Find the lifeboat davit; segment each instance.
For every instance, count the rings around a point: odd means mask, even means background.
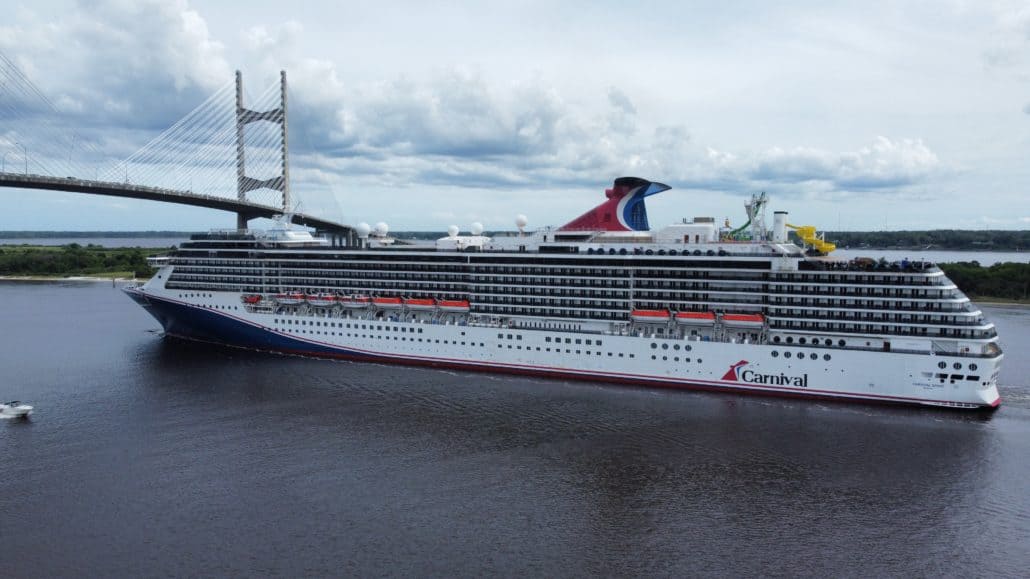
[[[279,304],[286,305],[297,305],[306,302],[306,297],[303,293],[295,292],[283,293],[275,295],[275,299]]]
[[[376,306],[382,309],[399,309],[402,305],[402,300],[398,297],[377,297],[372,299],[372,303]]]
[[[364,308],[370,305],[371,302],[371,298],[367,296],[360,296],[356,295],[354,296],[337,298],[337,302],[347,308]]]
[[[756,328],[760,328],[764,326],[764,316],[760,314],[723,314],[721,319],[724,325],[728,327]]]
[[[635,309],[631,313],[631,320],[638,322],[646,322],[655,323],[668,322],[671,316],[669,310],[657,310]]]
[[[241,301],[245,304],[255,304],[259,303],[262,299],[262,295],[253,294],[245,295],[241,296]]]
[[[441,311],[448,312],[456,312],[461,313],[470,311],[470,305],[468,300],[439,300],[437,304]]]
[[[336,302],[336,298],[333,294],[325,293],[312,294],[306,295],[306,299],[309,304],[315,307],[328,307],[333,306]]]
[[[710,312],[678,312],[675,316],[677,324],[696,325],[714,325],[716,317],[714,313]]]
[[[403,300],[404,306],[411,310],[431,310],[435,308],[436,304],[435,299],[429,298],[408,298]]]

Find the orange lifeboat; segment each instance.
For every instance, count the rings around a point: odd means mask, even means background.
[[[251,305],[259,303],[262,299],[261,295],[254,294],[245,295],[241,296],[241,301],[245,304],[249,304]]]
[[[286,305],[297,305],[305,302],[306,297],[303,293],[295,292],[283,293],[275,295],[275,299],[279,304]]]
[[[376,306],[382,309],[399,309],[402,305],[402,299],[398,297],[377,297],[372,299],[372,303]]]
[[[657,310],[635,309],[631,311],[631,320],[638,322],[659,323],[668,322],[671,316],[669,310]]]
[[[309,304],[315,307],[328,307],[334,305],[336,302],[336,298],[333,294],[325,293],[320,293],[312,295],[312,294],[307,295],[307,300]]]
[[[371,301],[371,298],[367,296],[353,295],[355,296],[337,298],[338,303],[347,308],[364,308],[370,305]]]
[[[675,316],[677,324],[694,325],[714,325],[716,316],[711,312],[678,312]]]
[[[431,298],[407,298],[403,300],[403,304],[410,310],[431,310],[435,308],[436,304],[436,300]]]
[[[760,314],[723,314],[721,318],[724,325],[728,327],[755,328],[759,328],[763,327],[765,320],[764,316]]]
[[[448,312],[455,312],[462,313],[470,311],[470,305],[468,300],[439,300],[437,304],[441,311]]]

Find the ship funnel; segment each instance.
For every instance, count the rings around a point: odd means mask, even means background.
[[[772,242],[777,243],[787,243],[787,230],[786,223],[788,212],[784,211],[776,211],[774,214],[773,231]]]
[[[671,189],[668,185],[634,177],[622,177],[615,179],[613,187],[605,191],[607,200],[579,217],[561,227],[560,230],[648,231],[649,227],[644,199],[649,196]]]

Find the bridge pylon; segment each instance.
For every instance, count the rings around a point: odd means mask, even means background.
[[[238,201],[246,203],[246,192],[264,188],[280,191],[282,195],[282,209],[284,213],[289,212],[290,205],[288,139],[287,104],[287,88],[286,71],[280,71],[280,108],[264,111],[256,111],[245,108],[243,102],[242,74],[238,69],[235,74],[236,92],[236,156]],[[246,175],[245,166],[245,128],[249,123],[267,121],[279,125],[281,132],[280,150],[281,156],[281,175],[268,179],[255,179]],[[248,220],[257,216],[242,212],[237,214],[237,229],[246,229]]]

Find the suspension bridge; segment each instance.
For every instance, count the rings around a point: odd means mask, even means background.
[[[66,116],[8,56],[0,54],[0,187],[30,190],[62,191],[183,204],[236,213],[236,228],[246,229],[249,220],[281,214],[290,215],[293,222],[331,235],[336,243],[354,243],[354,232],[349,226],[330,219],[295,210],[290,188],[286,74],[245,105],[241,72],[237,71],[234,79],[214,92],[205,101],[131,155],[114,162],[100,147],[101,139],[85,137],[59,123]]]

